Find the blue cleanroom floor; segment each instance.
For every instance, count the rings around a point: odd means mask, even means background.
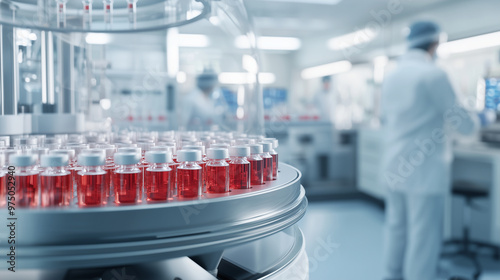
[[[299,225],[305,235],[306,247],[310,262],[310,280],[383,280],[383,228],[384,214],[383,209],[367,201],[350,199],[352,200],[342,200],[315,202],[310,202],[306,216],[300,221]],[[443,279],[447,279],[449,275],[469,276],[472,270],[471,266],[464,260],[457,259],[453,261],[445,260],[440,262],[440,273]],[[480,280],[500,280],[500,263],[486,259],[480,261],[486,269]]]

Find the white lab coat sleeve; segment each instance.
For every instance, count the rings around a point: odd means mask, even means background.
[[[429,94],[433,104],[437,107],[438,112],[442,115],[447,125],[457,132],[463,135],[469,135],[475,133],[479,126],[479,121],[477,116],[471,112],[467,111],[458,101],[457,96],[447,74],[439,68],[438,70],[429,72],[428,88],[427,91]]]

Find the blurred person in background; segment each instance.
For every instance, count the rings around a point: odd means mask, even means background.
[[[409,280],[435,280],[441,250],[445,200],[445,196],[449,192],[451,159],[450,138],[452,132],[463,134],[473,134],[476,130],[477,118],[469,113],[459,104],[454,90],[446,73],[435,65],[436,52],[439,44],[440,32],[439,26],[432,22],[423,21],[412,24],[407,38],[409,49],[400,59],[397,69],[385,79],[382,89],[382,122],[385,138],[385,148],[383,174],[384,182],[389,188],[386,200],[386,225],[385,252],[386,280],[404,279]]]
[[[218,101],[221,97],[220,91],[217,89],[218,85],[218,76],[216,72],[212,70],[204,70],[203,73],[199,74],[196,79],[196,88],[191,92],[185,96],[182,105],[180,120],[180,124],[183,129],[190,130],[209,130],[215,126],[220,125],[224,113],[218,105]]]
[[[316,111],[321,119],[324,120],[333,122],[334,121],[335,99],[335,95],[332,84],[332,80],[331,76],[326,76],[321,78],[321,87],[319,91],[314,95],[313,100],[311,105]]]

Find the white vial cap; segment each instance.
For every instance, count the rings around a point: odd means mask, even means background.
[[[153,147],[151,151],[157,151],[171,153],[169,154],[173,155],[175,150],[174,151],[174,147],[170,146],[156,146],[154,147]]]
[[[74,149],[77,155],[78,155],[84,150],[89,149],[89,145],[83,144],[69,144],[65,147],[69,149]]]
[[[5,154],[1,153],[0,154],[0,168],[2,168],[5,164]]]
[[[0,136],[0,141],[3,141],[4,142],[6,147],[9,147],[10,145],[10,137],[8,136]]]
[[[130,148],[137,147],[137,144],[132,144],[131,142],[129,143],[115,143],[115,146],[118,148]]]
[[[263,152],[267,152],[266,153],[270,152],[273,148],[273,144],[269,142],[261,142],[263,143],[259,143],[263,146]]]
[[[199,150],[181,150],[179,151],[178,152],[178,159],[180,162],[193,161],[200,161],[202,160],[201,151]]]
[[[106,156],[105,150],[96,148],[92,149],[86,149],[81,151],[82,154],[104,154],[102,155]]]
[[[67,154],[51,154],[47,155],[43,155],[41,156],[40,165],[43,167],[56,167],[67,166],[68,164],[69,158]]]
[[[78,164],[81,166],[100,166],[105,164],[105,158],[104,153],[82,153],[78,155]]]
[[[278,140],[274,138],[265,138],[261,141],[264,142],[269,142],[273,144],[273,149],[276,149],[278,146]]]
[[[254,144],[256,143],[255,139],[243,138],[238,138],[240,139],[236,139],[235,142],[238,145],[245,145]]]
[[[10,149],[1,150],[0,153],[4,154],[5,156],[5,161],[6,159],[5,165],[10,164],[10,156],[14,154],[20,154],[19,151],[19,150],[12,149],[8,148]]]
[[[140,147],[142,151],[148,151],[152,149],[152,147],[156,146],[155,145],[154,142],[139,142],[137,143],[138,147]]]
[[[121,147],[123,148],[118,148],[117,152],[120,153],[134,153],[141,154],[141,148],[131,147]]]
[[[146,161],[149,163],[167,163],[172,162],[172,157],[170,153],[166,151],[149,151],[145,153]]]
[[[215,144],[211,144],[210,147],[211,148],[223,148],[227,149],[231,146],[229,144],[219,143]]]
[[[140,161],[140,154],[136,153],[127,153],[119,152],[114,154],[114,163],[118,165],[131,165],[138,164]]]
[[[228,150],[227,148],[209,148],[207,151],[207,157],[210,159],[214,159],[219,160],[226,159],[229,157]]]
[[[9,164],[18,167],[24,167],[31,166],[35,165],[36,161],[36,159],[35,155],[29,154],[11,154],[9,158]]]
[[[250,146],[249,144],[251,154],[259,154],[263,153],[263,148],[262,144],[251,144]]]
[[[198,150],[203,154],[201,155],[205,155],[205,147],[203,146],[192,145],[188,145],[183,147],[183,150]]]
[[[49,151],[49,154],[61,154],[66,155],[70,158],[68,159],[73,159],[75,156],[75,150],[69,149],[55,149],[57,150],[53,150]]]
[[[235,157],[246,157],[250,156],[250,148],[247,146],[234,146],[229,148],[229,152],[230,156]]]

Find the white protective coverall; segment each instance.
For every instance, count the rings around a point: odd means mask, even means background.
[[[428,53],[420,49],[410,49],[400,60],[397,69],[385,79],[382,90],[382,119],[385,142],[384,163],[382,169],[383,182],[389,189],[386,199],[386,229],[385,252],[386,274],[387,279],[423,280],[435,280],[441,248],[445,197],[449,191],[451,159],[450,138],[452,132],[463,134],[472,134],[477,126],[475,118],[459,105],[455,93],[445,72],[437,67]]]
[[[215,125],[219,125],[221,120],[221,114],[215,103],[211,93],[211,95],[204,94],[200,89],[195,89],[184,97],[181,114],[181,125],[184,129],[191,130],[210,130],[211,127]]]

